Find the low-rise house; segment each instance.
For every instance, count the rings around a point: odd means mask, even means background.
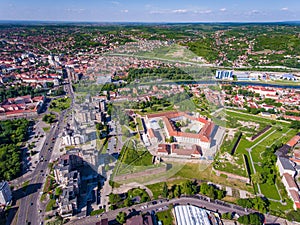
[[[30,94],[25,96],[21,96],[14,98],[9,98],[0,104],[0,119],[20,118],[25,117],[30,117],[38,115],[43,106],[45,101],[45,97],[43,96],[38,96],[31,98]]]

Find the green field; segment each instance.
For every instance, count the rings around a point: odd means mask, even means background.
[[[238,146],[234,155],[235,159],[235,164],[232,162],[228,162],[220,164],[218,157],[222,152],[226,152],[230,153],[231,147],[230,143],[225,141],[221,148],[221,152],[217,156],[214,165],[216,169],[248,177],[248,174],[246,174],[237,169],[236,165],[240,165],[240,163],[243,163],[243,154],[247,156],[249,162],[250,172],[252,175],[255,171],[260,173],[264,173],[264,167],[262,167],[261,163],[264,159],[263,156],[267,148],[269,148],[273,145],[281,144],[285,144],[289,140],[297,133],[297,131],[289,128],[289,123],[262,118],[258,116],[250,115],[246,115],[243,113],[238,112],[234,112],[231,110],[226,112],[230,116],[232,121],[236,120],[251,121],[258,123],[260,126],[259,131],[263,127],[269,123],[273,127],[253,141],[248,140],[246,136],[243,136]],[[267,197],[270,201],[270,209],[276,211],[280,210],[280,204],[286,210],[291,208],[290,204],[283,205],[278,201],[282,200],[289,201],[282,185],[281,180],[277,177],[276,181],[277,187],[276,187],[275,183],[265,182],[266,183],[257,184],[253,186],[255,192],[258,193],[259,191],[257,185],[259,185],[262,194]],[[250,154],[251,154],[255,169],[250,162]],[[250,134],[249,137],[254,134]],[[248,151],[251,150],[251,153]]]
[[[139,143],[138,144],[135,140],[131,139],[131,140],[127,141],[123,147],[115,170],[115,174],[123,174],[137,172],[150,168],[153,168],[161,166],[159,165],[153,165],[152,163],[152,159],[153,157],[147,149]]]
[[[186,62],[195,62],[195,58],[198,56],[196,54],[189,50],[185,47],[180,45],[173,44],[173,45],[162,47],[154,49],[151,51],[143,52],[145,51],[139,52],[135,55],[140,56],[154,58],[158,58],[164,60],[178,60]]]

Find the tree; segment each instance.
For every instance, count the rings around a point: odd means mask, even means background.
[[[171,190],[168,194],[168,198],[170,199],[174,198],[174,194]]]
[[[180,185],[175,185],[174,192],[174,197],[178,197],[176,198],[180,197],[181,193],[181,189]]]
[[[238,199],[237,204],[245,208],[252,208],[253,207],[253,203],[252,203],[251,199]]]
[[[261,225],[263,222],[263,215],[262,215],[258,213],[252,213],[247,215],[241,216],[239,217],[238,220],[239,223],[247,225],[247,224],[256,225]]]
[[[222,190],[215,190],[217,194],[216,198],[219,199],[221,199],[225,197],[226,193],[226,191]]]
[[[200,193],[201,193],[208,196],[209,197],[214,199],[218,196],[217,195],[214,189],[216,188],[211,185],[206,184],[208,183],[204,183],[200,185]]]
[[[175,138],[172,136],[170,136],[170,143],[171,143],[175,142]]]
[[[163,186],[162,197],[166,198],[168,195],[168,187],[166,182],[165,181],[163,185],[165,186]]]
[[[119,203],[121,201],[121,197],[117,194],[115,194],[111,193],[110,195],[109,193],[109,202],[114,205],[115,204]]]
[[[261,174],[262,173],[256,172],[255,174],[251,174],[251,179],[253,183],[258,184],[262,183],[263,179],[263,178]]]
[[[141,203],[144,202],[146,202],[150,200],[150,199],[147,193],[143,193],[141,197]]]
[[[127,198],[124,200],[124,206],[127,207],[131,206],[132,204],[132,203],[131,199]]]
[[[124,129],[123,135],[126,137],[130,137],[130,131],[128,129]]]
[[[298,211],[294,211],[294,210],[289,212],[288,214],[287,212],[287,219],[290,221],[295,221],[300,222],[300,209],[296,210]]]
[[[99,130],[99,131],[104,129],[104,125],[101,123],[96,123],[96,129]]]
[[[232,213],[226,212],[228,213],[223,213],[222,215],[222,219],[224,219],[231,220],[232,218]]]
[[[49,124],[54,122],[56,118],[55,114],[49,113],[51,114],[45,114],[42,119],[44,122],[49,123]]]
[[[252,201],[254,209],[255,209],[263,213],[266,213],[268,211],[269,201],[266,199],[264,199],[260,197],[254,197],[256,198],[252,199]]]
[[[238,199],[237,203],[241,206],[245,208],[252,208],[257,210],[263,213],[266,213],[268,210],[269,204],[270,204],[268,200],[266,198],[256,197],[254,198],[242,199]]]
[[[299,130],[300,128],[300,121],[292,121],[290,125],[290,129],[291,128]]]
[[[28,140],[28,127],[31,123],[25,119],[18,119],[16,120],[0,121],[0,180],[10,180],[19,174],[21,170],[21,160],[22,162],[21,155],[20,146],[21,142]]]
[[[250,224],[249,216],[247,215],[243,215],[245,216],[240,216],[238,219],[238,221],[239,223],[247,225]]]
[[[197,186],[193,181],[189,180],[187,181],[185,181],[182,185],[182,193],[186,194],[187,195],[191,195],[196,193],[197,191]]]
[[[121,224],[124,224],[125,223],[127,218],[127,214],[124,212],[119,212],[116,217],[117,222]]]

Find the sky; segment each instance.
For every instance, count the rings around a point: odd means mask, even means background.
[[[262,22],[285,21],[300,21],[300,0],[202,0],[108,0],[0,0],[0,20],[27,20],[50,21],[70,21],[93,22]]]

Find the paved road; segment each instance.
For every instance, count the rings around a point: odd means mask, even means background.
[[[68,110],[65,110],[60,113],[58,120],[57,125],[52,126],[48,134],[40,152],[40,159],[42,159],[36,166],[35,170],[31,174],[31,179],[25,193],[24,192],[25,197],[21,198],[19,201],[19,208],[17,214],[17,220],[15,224],[20,225],[39,225],[41,221],[43,221],[42,215],[39,215],[39,209],[40,194],[38,193],[42,191],[42,186],[45,182],[48,171],[48,164],[51,158],[53,148],[57,137],[59,133],[63,130],[64,124],[64,118],[68,111]],[[74,96],[72,88],[70,87],[70,83],[65,87],[72,98],[72,101],[70,109],[72,109],[74,102]]]
[[[119,209],[102,214],[98,219],[96,216],[91,216],[69,222],[68,224],[77,225],[93,225],[97,222],[102,218],[107,218],[111,221],[114,220],[119,212],[126,212],[128,216],[132,212],[143,212],[143,213],[155,211],[155,212],[160,211],[166,210],[169,204],[177,204],[186,205],[188,204],[206,208],[213,211],[217,211],[221,213],[230,212],[235,212],[240,215],[244,215],[255,211],[250,210],[246,210],[239,206],[227,203],[217,200],[211,200],[204,196],[198,195],[197,198],[193,197],[182,197],[177,199],[167,200],[160,200],[156,201],[156,204],[153,204],[153,201],[151,202],[141,204],[126,208]],[[277,223],[282,224],[284,223],[284,219],[268,215],[265,215],[267,223]]]

